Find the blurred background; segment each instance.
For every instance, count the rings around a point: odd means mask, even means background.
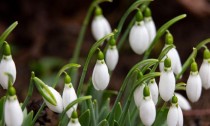
[[[60,67],[69,62],[72,57],[78,35],[89,6],[92,0],[12,0],[0,0],[0,34],[11,24],[15,21],[20,22],[16,28],[8,38],[7,41],[12,47],[13,56],[17,69],[17,78],[15,85],[20,101],[23,101],[27,94],[31,70],[35,71],[37,76],[43,79],[45,82],[52,83],[56,72],[58,71]],[[174,17],[184,13],[187,13],[187,18],[178,22],[169,29],[174,36],[174,41],[183,63],[190,54],[192,50],[192,47],[196,46],[198,42],[210,37],[210,0],[178,0],[174,1],[164,0],[155,0],[150,5],[153,14],[153,18],[155,22],[157,29],[161,27],[166,22]],[[127,41],[125,43],[121,51],[118,65],[113,74],[110,85],[110,89],[118,90],[124,78],[131,67],[141,59],[141,56],[135,54],[131,49]],[[210,96],[210,91],[203,89],[201,99],[196,103],[192,104],[193,111],[189,112],[185,112],[185,121],[186,125],[210,125],[210,104],[209,100]],[[135,0],[115,0],[111,3],[105,3],[101,4],[105,16],[109,21],[113,29],[117,27],[119,21],[123,14],[134,1]],[[89,24],[85,37],[80,55],[79,63],[83,65],[91,45],[95,42],[91,33]],[[157,57],[165,43],[162,38],[155,48],[151,57]],[[33,96],[33,100],[32,104],[36,103],[38,104],[41,97],[35,92]],[[197,59],[199,66],[202,61],[202,51],[199,51]],[[126,21],[126,24],[123,29],[123,32],[134,15],[133,12]],[[186,82],[189,72],[188,70],[183,77],[182,81]],[[92,72],[93,64],[89,67],[88,76],[90,76]],[[5,92],[1,89],[0,94],[4,96]],[[62,90],[62,87],[58,87],[58,90]]]

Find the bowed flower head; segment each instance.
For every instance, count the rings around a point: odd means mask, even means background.
[[[93,36],[97,41],[105,36],[110,33],[111,33],[111,27],[109,23],[105,17],[104,17],[102,13],[102,10],[98,5],[95,10],[95,16],[92,22],[91,28]]]
[[[23,113],[18,100],[16,95],[16,91],[14,87],[10,86],[8,90],[8,94],[9,94],[8,98],[6,100],[4,107],[4,114],[5,122],[7,126],[21,126],[23,121]]]
[[[150,44],[151,44],[156,35],[156,28],[154,22],[152,18],[152,16],[150,8],[147,7],[144,11],[144,22],[148,32],[149,36],[149,40]]]
[[[115,41],[114,37],[113,35],[109,41],[109,45],[108,49],[106,53],[106,62],[109,69],[109,70],[113,71],[115,68],[118,62],[119,56],[119,55],[116,45],[116,39]]]
[[[168,101],[172,98],[174,93],[175,87],[175,79],[174,75],[172,71],[171,65],[171,61],[169,57],[165,59],[164,62],[164,69],[161,73],[160,79],[159,82],[159,89],[160,95],[163,100],[167,102]]]
[[[143,18],[143,16],[140,10],[139,9],[136,15],[136,21],[135,25],[131,28],[131,30],[129,34],[129,42],[132,49],[135,53],[141,55],[139,54],[143,54],[146,51],[149,46],[149,35],[144,23]]]
[[[200,78],[201,76],[202,85],[205,89],[209,89],[210,87],[210,53],[208,49],[206,49],[205,48],[204,53],[203,55],[204,59],[200,68],[199,72]]]
[[[9,80],[7,75],[5,74],[8,73],[12,76],[13,80],[12,85],[15,82],[16,78],[16,67],[14,62],[12,58],[10,47],[8,43],[6,41],[3,45],[3,56],[0,62],[0,83],[3,88],[6,89],[8,88],[8,80]]]
[[[107,66],[104,60],[104,56],[103,52],[99,51],[101,50],[99,48],[98,57],[98,58],[95,66],[93,70],[92,77],[92,81],[93,85],[96,90],[105,90],[103,89],[107,88],[108,85],[110,80],[110,76],[109,75]]]
[[[70,76],[66,73],[65,80],[65,84],[62,96],[63,104],[64,108],[65,108],[72,102],[77,99],[77,96],[73,86],[71,82],[71,80]],[[77,105],[79,104],[75,104],[73,107],[68,110],[66,114],[67,114],[69,118],[71,117],[73,110],[76,110],[77,109]]]
[[[78,120],[78,116],[76,111],[74,110],[71,116],[71,118],[68,124],[68,126],[81,126],[80,122]]]
[[[185,97],[178,93],[175,93],[175,94],[179,100],[178,99],[178,104],[182,110],[191,110],[191,106],[187,99]]]
[[[158,96],[159,92],[158,91],[158,87],[156,82],[155,79],[151,79],[148,85],[150,89],[151,93],[152,99],[155,105],[157,104],[158,100]]]
[[[198,72],[197,64],[194,60],[193,63],[191,65],[191,70],[190,75],[187,81],[186,92],[188,97],[191,102],[197,102],[199,100],[202,90],[202,84],[200,76]]]
[[[143,124],[147,126],[151,126],[154,122],[156,117],[156,110],[155,105],[151,98],[150,94],[150,90],[148,86],[145,86],[144,89],[143,93],[144,97],[144,98],[140,107],[140,117]]]
[[[135,103],[138,108],[141,106],[142,101],[144,97],[143,95],[143,91],[145,86],[145,83],[143,83],[137,87],[134,92],[134,101]],[[137,79],[141,79],[143,76],[142,72],[139,72],[137,78]]]

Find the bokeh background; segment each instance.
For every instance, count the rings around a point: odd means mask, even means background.
[[[26,96],[30,77],[30,72],[34,70],[37,76],[49,83],[52,83],[56,71],[63,65],[69,62],[72,57],[78,35],[89,6],[92,0],[11,0],[0,0],[0,33],[2,33],[9,25],[15,21],[19,22],[17,27],[7,39],[8,43],[12,46],[13,57],[17,67],[17,78],[15,85],[20,101],[23,101]],[[153,18],[155,22],[157,29],[167,21],[174,17],[184,13],[187,13],[187,18],[175,24],[169,29],[174,36],[175,44],[183,63],[190,54],[192,50],[192,47],[196,46],[198,42],[210,37],[210,2],[207,0],[178,0],[174,1],[170,0],[154,0],[150,5],[153,14]],[[118,65],[113,74],[109,88],[111,89],[118,90],[124,78],[131,67],[140,60],[142,56],[136,55],[131,49],[127,41],[126,41],[120,53],[120,57]],[[193,111],[185,112],[185,121],[186,125],[203,125],[201,126],[210,125],[209,116],[210,118],[210,91],[203,89],[201,99],[196,103],[192,104]],[[109,21],[113,29],[117,27],[119,21],[125,11],[135,0],[115,0],[111,3],[105,3],[101,4],[105,16]],[[91,33],[89,23],[80,55],[79,63],[83,65],[86,57],[91,46],[95,41]],[[152,57],[157,57],[164,44],[163,37],[154,49]],[[39,100],[41,97],[35,91],[31,105],[32,104],[39,104]],[[199,66],[202,61],[202,50],[198,54],[197,59]],[[123,32],[134,15],[133,12],[128,18],[124,27]],[[183,77],[182,81],[186,82],[189,73],[189,69]],[[89,67],[88,76],[90,76],[92,72],[93,64]],[[53,120],[48,119],[49,124],[53,126]],[[0,94],[4,96],[5,92],[1,89]],[[62,86],[57,89],[62,90]],[[184,95],[186,93],[180,92]]]

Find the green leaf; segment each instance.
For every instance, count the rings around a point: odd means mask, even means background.
[[[114,122],[114,126],[119,126],[119,124],[115,119]]]
[[[169,109],[167,108],[163,108],[165,109],[159,109],[157,112],[156,120],[155,121],[153,125],[154,126],[166,126],[166,122],[167,116]]]
[[[105,118],[105,120],[103,120],[97,125],[100,126],[109,126],[108,122]]]
[[[98,122],[99,114],[99,112],[98,103],[96,99],[93,101],[93,106],[95,113],[95,121]]]
[[[103,105],[100,110],[99,115],[99,120],[102,120],[107,117],[110,111],[110,98],[107,98],[103,104]]]
[[[122,113],[122,108],[120,102],[118,102],[115,112],[115,120],[119,120],[120,116]]]
[[[89,126],[90,120],[90,111],[88,108],[84,113],[83,112],[79,118],[79,123],[80,121],[81,126]]]
[[[68,116],[66,115],[64,115],[64,116],[60,122],[59,121],[60,126],[67,126],[70,120]]]
[[[4,104],[6,100],[6,96],[3,96],[0,100],[0,113],[1,111],[0,116],[0,125],[4,125]]]
[[[34,112],[32,111],[28,114],[27,115],[24,119],[22,125],[23,126],[32,126],[32,123]]]

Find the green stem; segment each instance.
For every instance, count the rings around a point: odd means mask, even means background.
[[[166,23],[161,27],[159,28],[155,37],[153,41],[150,45],[146,52],[145,53],[143,59],[147,59],[149,56],[152,50],[160,38],[170,26],[177,22],[186,17],[186,14],[181,14],[183,15],[180,15],[172,19]]]
[[[111,33],[107,35],[106,36],[99,40],[92,46],[90,50],[84,66],[81,77],[79,83],[78,90],[77,91],[77,95],[80,96],[82,88],[82,87],[84,83],[85,76],[88,68],[89,63],[93,55],[97,49],[101,44],[103,42],[108,38],[114,35],[116,33]],[[115,30],[114,32],[116,32]]]
[[[178,87],[177,86],[175,90],[184,90],[185,92],[186,88],[187,87],[179,86]]]
[[[42,103],[41,107],[40,108],[33,119],[31,124],[33,125],[31,126],[35,126],[34,125],[40,114],[44,108],[45,107],[45,103]]]
[[[88,108],[90,109],[92,121],[92,126],[96,126],[97,124],[96,123],[96,119],[94,110],[92,101],[91,100],[90,98],[87,102]]]

